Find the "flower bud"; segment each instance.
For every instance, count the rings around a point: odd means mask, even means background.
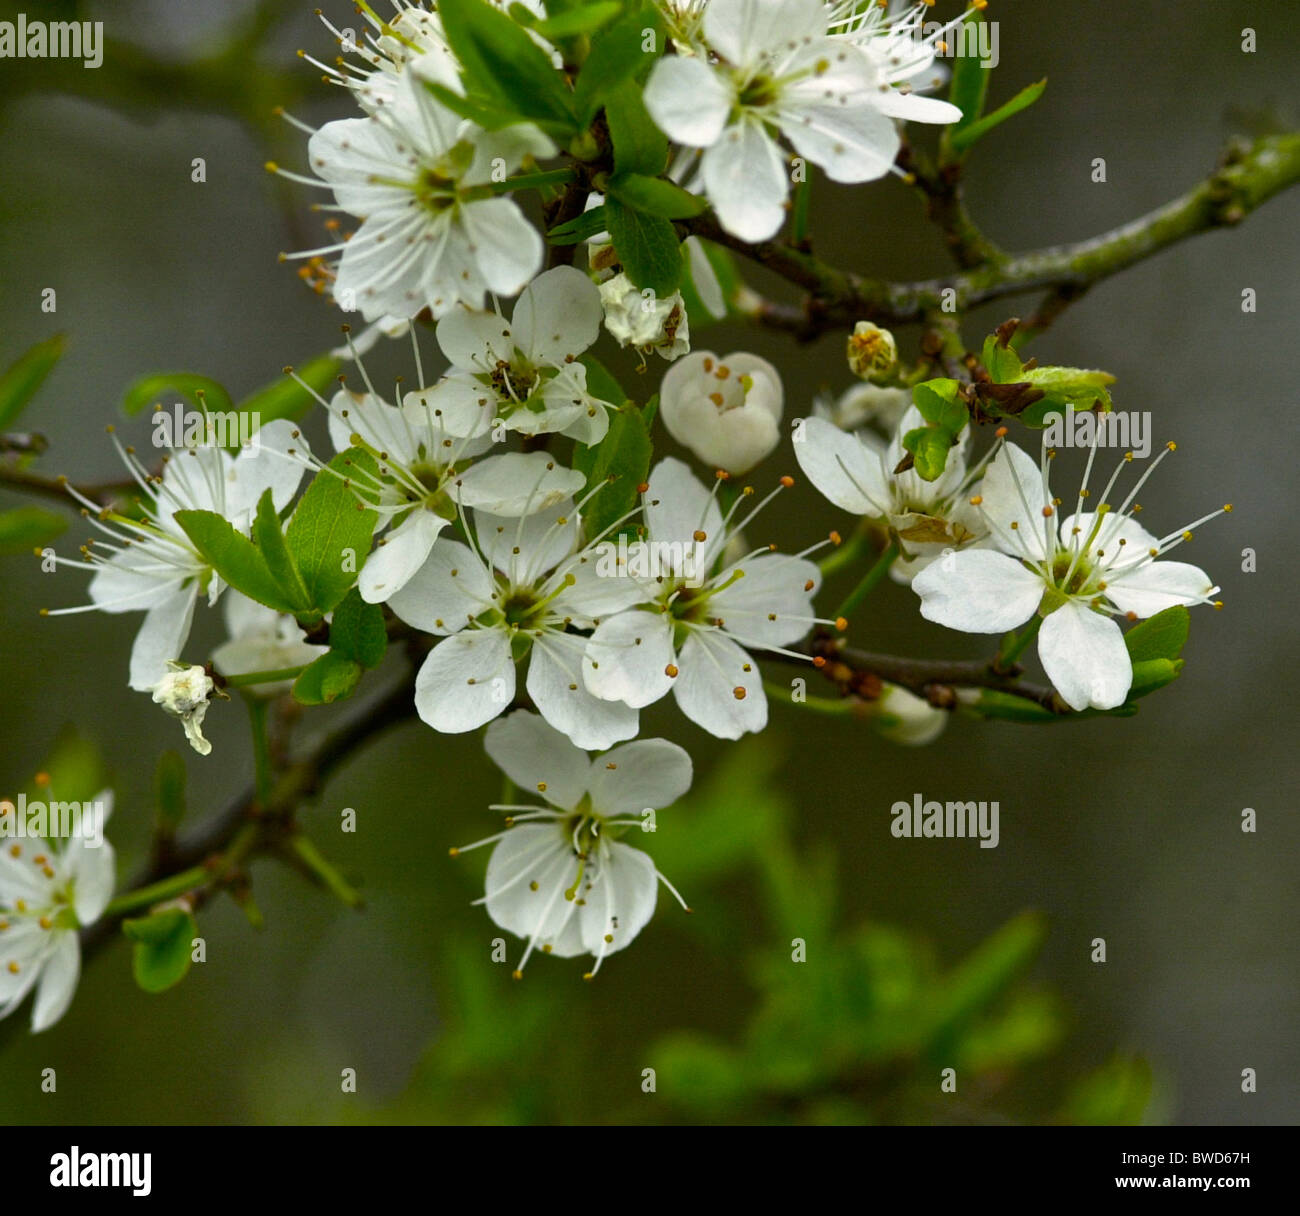
[[[876,702],[875,729],[884,737],[894,743],[911,746],[922,746],[931,742],[943,732],[948,720],[948,713],[931,705],[925,700],[901,687],[885,683],[880,697]]]
[[[859,321],[847,341],[847,356],[850,368],[857,377],[865,380],[878,381],[885,378],[897,364],[897,349],[894,337],[890,332],[866,321]]]
[[[180,718],[187,738],[194,750],[202,756],[211,753],[211,743],[202,736],[201,727],[211,697],[216,691],[215,683],[202,666],[171,663],[172,669],[152,689],[152,700],[168,713]]]
[[[636,288],[626,273],[620,272],[599,285],[606,329],[625,347],[631,346],[645,354],[656,352],[669,362],[689,352],[689,330],[685,306],[680,291],[666,298],[659,298],[652,290]]]
[[[680,359],[664,376],[660,399],[660,413],[670,434],[709,467],[738,475],[749,471],[775,449],[780,439],[779,425],[783,407],[783,391],[778,371],[765,359],[739,351],[720,359],[706,350]]]
[[[870,423],[892,437],[912,401],[911,393],[908,389],[862,383],[854,385],[835,398],[826,395],[814,400],[813,415],[825,418],[842,430],[852,431]]]

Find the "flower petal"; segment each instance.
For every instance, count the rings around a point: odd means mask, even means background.
[[[1042,509],[1049,504],[1049,498],[1038,463],[1022,449],[1006,442],[988,467],[979,490],[981,512],[997,548],[1016,557],[1044,560],[1048,555],[1048,539]],[[1055,549],[1055,535],[1050,548]]]
[[[168,673],[168,662],[179,660],[189,636],[198,590],[196,582],[168,594],[148,611],[137,634],[132,650],[130,663],[129,686],[136,691],[149,691]]]
[[[69,930],[59,933],[59,940],[45,961],[37,987],[32,1016],[32,1032],[39,1033],[49,1028],[61,1019],[69,1006],[76,989],[80,973],[80,949],[77,935]]]
[[[694,57],[674,56],[658,59],[645,86],[644,105],[657,126],[674,142],[692,147],[705,148],[715,143],[723,131],[732,103],[732,94],[718,74],[702,60]]]
[[[449,540],[435,545],[425,562],[388,601],[389,608],[403,621],[422,631],[438,635],[449,635],[464,629],[473,619],[494,606],[491,597],[495,585],[475,554],[461,542]]]
[[[976,633],[1001,633],[1024,624],[1036,611],[1045,591],[1044,580],[1015,559],[996,551],[971,549],[947,554],[934,561],[912,579],[911,587],[921,596],[921,615],[927,619],[957,630]]]
[[[1153,561],[1135,570],[1108,577],[1105,595],[1121,611],[1134,613],[1141,618],[1149,617],[1171,606],[1204,603],[1219,590],[1204,571],[1189,563],[1173,561]]]
[[[671,622],[662,614],[645,611],[631,611],[619,614],[601,623],[588,642],[582,666],[584,683],[590,692],[603,700],[623,703],[638,709],[659,700],[674,683],[666,669],[675,662]]]
[[[384,536],[366,559],[358,579],[358,588],[361,598],[369,604],[384,603],[405,586],[425,562],[441,532],[450,523],[445,517],[418,506],[398,527]]]
[[[586,790],[592,767],[588,757],[565,736],[534,713],[518,710],[491,723],[485,735],[485,748],[489,756],[520,789],[529,793],[539,792],[553,805],[566,810],[575,809]]]
[[[646,853],[620,842],[606,842],[597,850],[595,871],[580,892],[585,901],[578,914],[584,949],[600,959],[629,945],[652,917],[657,899],[657,876],[653,862]]]
[[[502,629],[475,629],[455,634],[435,646],[423,663],[417,676],[415,691],[415,705],[421,719],[435,729],[447,733],[462,733],[477,728],[499,715],[515,699],[516,673],[508,636]]]
[[[1115,620],[1072,600],[1047,616],[1039,632],[1038,653],[1047,675],[1063,700],[1075,710],[1116,708],[1125,701],[1131,684],[1132,666],[1121,630]]]
[[[757,665],[743,648],[720,632],[696,629],[682,646],[678,659],[679,674],[673,687],[678,706],[687,717],[719,738],[738,739],[745,733],[761,731],[767,722],[767,704]]]
[[[854,515],[882,519],[892,508],[892,497],[886,482],[880,455],[862,442],[856,435],[842,431],[828,420],[810,416],[796,425],[794,452],[801,469],[820,493],[831,502]]]
[[[638,729],[638,711],[622,702],[600,699],[585,687],[582,671],[586,639],[573,634],[549,631],[534,639],[526,685],[528,693],[546,721],[569,737],[576,746],[590,750],[603,750],[620,741],[634,737]]]
[[[689,790],[693,776],[691,759],[682,747],[662,739],[650,739],[624,744],[609,751],[592,764],[589,787],[593,809],[599,814],[611,817],[621,815],[639,815],[643,810],[668,808]]]
[[[735,236],[750,242],[765,240],[775,235],[784,220],[789,181],[785,163],[777,146],[760,121],[752,118],[744,118],[725,130],[719,140],[706,151],[702,159],[701,170],[707,193],[724,228]]]
[[[815,563],[788,555],[761,553],[720,572],[715,582],[725,586],[739,571],[744,572],[737,580],[715,595],[711,601],[714,615],[722,620],[726,632],[747,646],[764,647],[786,646],[804,636],[812,626],[812,599],[821,583],[821,572]]]
[[[491,456],[476,462],[452,484],[462,504],[496,515],[514,517],[547,509],[580,492],[586,483],[582,473],[566,468],[545,452],[520,453],[513,452]]]
[[[571,266],[558,266],[539,275],[524,290],[516,303],[512,318],[512,324],[519,347],[534,364],[547,363],[559,366],[588,349],[598,337],[603,314],[598,288],[585,273]]]

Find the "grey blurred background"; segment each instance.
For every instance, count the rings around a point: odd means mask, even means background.
[[[958,720],[927,750],[894,749],[861,726],[773,705],[773,743],[784,748],[782,780],[799,808],[798,839],[832,846],[844,889],[842,915],[923,930],[953,959],[1024,907],[1044,910],[1052,929],[1038,972],[1067,1002],[1072,1032],[1061,1053],[1022,1083],[1046,1094],[1122,1047],[1152,1059],[1159,1082],[1149,1118],[1186,1124],[1296,1122],[1300,1084],[1295,712],[1297,570],[1294,559],[1298,192],[1275,199],[1239,228],[1186,242],[1091,292],[1031,349],[1042,361],[1110,369],[1119,407],[1154,411],[1157,436],[1180,444],[1143,495],[1148,527],[1167,532],[1229,500],[1237,510],[1202,530],[1187,554],[1223,584],[1224,611],[1196,610],[1182,678],[1131,718],[1033,729]],[[443,930],[493,936],[472,900],[481,871],[446,860],[446,846],[479,836],[498,783],[475,738],[437,736],[416,722],[386,736],[334,780],[307,819],[328,832],[344,805],[361,809],[362,831],[333,848],[365,881],[371,906],[357,917],[266,864],[255,873],[268,929],[256,935],[226,900],[203,913],[210,961],[162,998],[136,991],[122,944],[91,964],[69,1016],[39,1040],[20,1036],[0,1052],[0,1120],[312,1120],[344,1065],[359,1068],[376,1103],[400,1096],[421,1050],[439,1035]],[[0,363],[58,329],[72,346],[24,421],[50,438],[46,469],[92,480],[119,472],[104,432],[128,383],[146,371],[187,368],[222,379],[237,397],[336,342],[338,319],[275,256],[302,243],[279,208],[266,145],[232,120],[179,107],[131,116],[82,100],[41,92],[0,105]],[[1268,111],[1295,125],[1294,5],[1284,0],[1202,0],[1117,7],[1088,0],[1001,0],[987,14],[1002,23],[992,104],[1045,74],[1046,97],[984,142],[970,160],[969,203],[990,236],[1012,250],[1081,238],[1129,220],[1189,187],[1211,170],[1226,138]],[[84,602],[84,579],[9,557],[0,598],[1,789],[25,782],[67,720],[99,739],[119,779],[114,835],[127,873],[146,839],[152,764],[180,733],[124,681],[137,616],[37,620],[35,608]],[[635,1065],[638,1043],[678,1026],[727,1031],[748,1000],[741,967],[706,966],[663,907],[641,940],[580,993],[581,1026],[594,1057]],[[817,190],[813,231],[844,266],[907,280],[945,272],[949,263],[912,194],[895,180],[855,191]],[[183,58],[245,5],[214,1],[116,3],[99,7],[109,31]],[[849,386],[837,337],[800,349],[782,337],[730,328],[699,335],[696,347],[751,348],[780,362],[791,416],[806,413],[814,390]],[[888,807],[914,795],[1001,801],[1001,846],[891,838]],[[962,657],[979,649],[920,620],[911,591],[886,586],[853,638],[870,649]],[[212,758],[188,756],[193,800],[216,808],[251,778],[241,712],[210,713]],[[805,486],[765,518],[773,538],[799,544],[845,521]],[[334,53],[306,3],[266,54],[275,70],[315,74],[292,50]],[[683,742],[703,772],[722,746],[662,706],[644,727]],[[320,84],[300,113],[316,122],[351,114],[347,100]],[[967,344],[1031,303],[1002,304],[967,319]],[[593,1069],[594,1108],[617,1108],[614,1068]],[[275,156],[301,169],[303,146],[291,130]],[[527,983],[575,984],[539,959]],[[373,366],[406,371],[410,352],[395,346]],[[59,1095],[41,1095],[37,1075],[57,1066]],[[794,465],[787,448],[759,471],[770,477]],[[1089,963],[1090,941],[1105,936],[1109,962]],[[1259,812],[1258,834],[1240,832],[1241,808]],[[39,311],[44,287],[58,290],[57,316]],[[1258,30],[1258,53],[1240,51],[1244,25]],[[1258,1070],[1258,1094],[1241,1094],[1244,1067]],[[1090,182],[1092,158],[1106,158],[1108,182]],[[220,627],[210,613],[194,636],[210,642]],[[1243,548],[1258,551],[1258,573],[1241,572]],[[1257,290],[1258,312],[1240,311],[1244,287]],[[206,184],[190,182],[196,156],[207,162]],[[314,231],[302,190],[298,229]],[[144,442],[145,422],[122,430]],[[75,524],[60,550],[83,539]]]

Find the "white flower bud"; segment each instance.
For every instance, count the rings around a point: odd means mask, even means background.
[[[173,670],[165,675],[152,689],[152,700],[168,713],[180,718],[187,738],[194,750],[202,756],[211,753],[211,743],[202,736],[201,727],[210,699],[216,691],[215,683],[202,667],[172,663]]]
[[[660,413],[670,434],[711,468],[738,474],[746,473],[773,451],[780,439],[779,425],[783,408],[783,392],[779,374],[771,364],[756,355],[736,351],[721,360],[710,351],[694,352],[674,365],[664,376],[660,399]]]
[[[856,324],[853,332],[847,340],[847,356],[850,368],[855,375],[865,380],[880,380],[887,376],[897,364],[897,349],[894,337],[890,332],[866,321],[861,321]]]
[[[865,383],[852,386],[837,398],[823,396],[814,401],[813,414],[828,420],[842,430],[851,431],[872,423],[891,436],[896,430],[904,414],[912,403],[911,391],[903,388],[885,387]]]
[[[947,712],[937,708],[902,687],[885,683],[880,697],[876,702],[875,727],[882,736],[894,743],[911,746],[922,746],[931,742],[943,732],[949,716]]]
[[[599,289],[607,331],[624,347],[631,346],[645,353],[656,352],[669,362],[689,352],[689,328],[685,306],[680,291],[662,299],[648,289],[638,289],[625,273],[619,273],[600,284]]]

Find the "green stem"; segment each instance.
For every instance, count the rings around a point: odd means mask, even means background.
[[[270,805],[273,783],[267,728],[267,702],[253,697],[245,697],[249,713],[255,771],[255,789],[259,804],[264,808]]]
[[[343,902],[351,908],[360,908],[364,902],[361,894],[346,881],[338,869],[322,855],[308,838],[302,835],[295,835],[291,841],[291,849],[307,870]]]
[[[897,542],[891,542],[885,549],[842,604],[836,614],[837,618],[849,619],[853,613],[886,575],[899,553]]]
[[[154,905],[170,898],[174,898],[204,885],[211,877],[209,870],[204,865],[198,865],[155,883],[129,891],[112,900],[107,906],[102,918],[109,919],[140,908]]]
[[[994,663],[995,670],[1004,671],[1014,665],[1020,656],[1036,636],[1044,618],[1035,614],[1022,630],[1017,633],[1010,633],[1004,639]]]
[[[802,707],[826,716],[843,717],[855,717],[860,715],[863,707],[861,702],[851,698],[839,699],[806,696],[796,700],[792,689],[775,681],[763,681],[763,686],[768,695],[783,702]]]
[[[224,677],[225,687],[234,688],[250,687],[262,684],[273,683],[296,678],[306,668],[302,664],[294,667],[259,671]]]

